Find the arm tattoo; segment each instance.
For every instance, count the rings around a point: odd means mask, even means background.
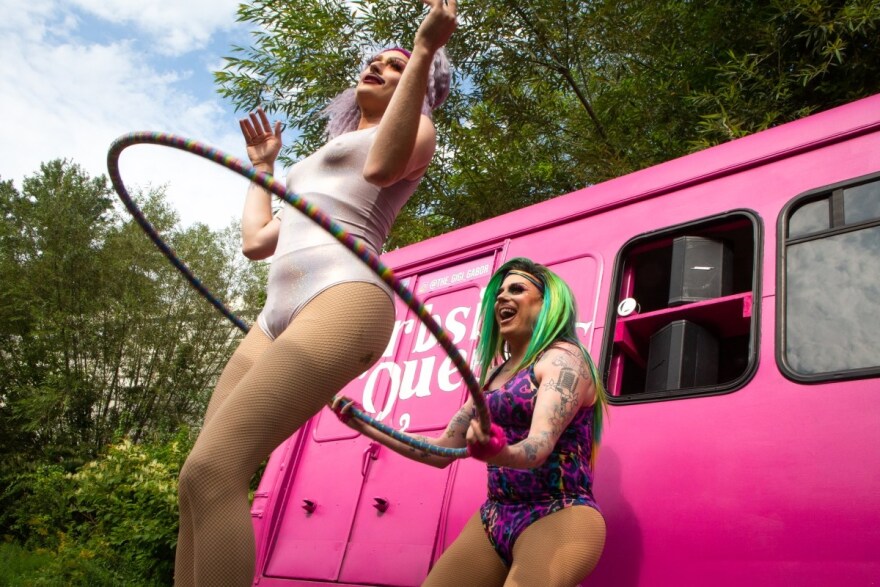
[[[566,348],[558,348],[566,354],[564,355],[556,355],[552,363],[554,366],[567,367],[577,371],[581,378],[590,378],[591,376],[587,363],[581,355]]]
[[[419,458],[425,459],[431,456],[426,450],[407,445],[408,450]],[[412,438],[421,442],[428,442],[427,437],[419,435],[412,435]]]
[[[573,412],[573,408],[577,405],[578,396],[577,389],[579,381],[578,374],[572,369],[565,367],[560,370],[559,376],[558,380],[549,380],[547,386],[557,392],[560,397],[560,404],[557,410],[557,415],[564,418],[568,414]]]
[[[554,434],[561,435],[567,422],[577,410],[579,405],[579,395],[577,390],[579,382],[579,374],[563,355],[554,360],[553,365],[560,367],[558,379],[548,379],[545,385],[548,390],[552,390],[558,393],[559,402],[550,416],[550,421]]]
[[[578,376],[573,369],[565,368],[561,370],[559,382],[557,388],[563,394],[566,390],[571,391],[576,387]]]
[[[460,435],[463,439],[466,437],[467,428],[471,419],[471,415],[469,415],[467,411],[463,406],[456,414],[450,422],[447,428],[445,436],[451,439],[455,437],[457,428],[461,430]]]
[[[533,462],[537,460],[537,456],[543,447],[549,444],[549,435],[546,431],[541,433],[541,437],[534,438],[530,437],[522,441],[521,445],[520,445],[525,455],[528,462]]]

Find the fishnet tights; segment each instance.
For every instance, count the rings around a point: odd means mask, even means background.
[[[343,283],[330,288],[309,302],[274,343],[258,328],[252,328],[223,371],[208,407],[203,428],[181,471],[179,482],[180,526],[175,566],[175,584],[181,587],[198,586],[248,586],[253,581],[255,548],[248,499],[248,486],[252,475],[270,452],[320,410],[346,384],[371,366],[384,350],[393,327],[394,311],[389,296],[372,283]]]
[[[494,550],[482,526],[479,511],[468,522],[457,539],[443,554],[432,569],[422,587],[459,587],[466,585],[485,587],[575,587],[594,570],[604,547],[606,530],[604,520],[598,510],[585,506],[573,506],[556,512],[533,523],[518,537],[513,549],[513,564],[509,570]]]

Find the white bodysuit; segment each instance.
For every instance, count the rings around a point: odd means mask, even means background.
[[[363,176],[363,168],[378,127],[342,133],[307,158],[294,165],[287,176],[287,189],[314,204],[357,238],[364,240],[373,253],[379,253],[400,210],[415,190],[420,180],[403,180],[384,188],[368,183]],[[281,226],[268,280],[266,303],[257,321],[261,329],[273,340],[284,331],[299,311],[314,297],[331,286],[345,282],[374,282],[391,296],[391,290],[375,273],[330,234],[285,201],[280,216]]]

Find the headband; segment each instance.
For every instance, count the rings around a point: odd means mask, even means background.
[[[534,285],[538,289],[543,297],[545,287],[543,282],[537,277],[531,274],[522,271],[516,270],[509,270],[505,275],[505,279],[509,274],[514,274],[522,277],[526,279]]]
[[[396,51],[404,54],[408,59],[411,58],[411,52],[401,47],[389,47],[391,48],[387,48],[380,51],[380,54],[391,51]]]

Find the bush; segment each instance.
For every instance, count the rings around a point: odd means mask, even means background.
[[[68,585],[163,585],[171,583],[178,525],[177,492],[177,476],[191,445],[188,430],[182,430],[171,442],[139,445],[124,439],[110,446],[103,458],[88,463],[74,473],[66,473],[58,466],[43,466],[18,478],[4,493],[15,495],[13,511],[8,513],[9,539],[15,539],[33,552],[52,552],[52,564],[41,568],[27,585],[63,584]]]
[[[74,490],[73,478],[59,465],[38,464],[34,469],[13,478],[3,491],[2,501],[7,505],[3,518],[6,541],[16,540],[27,548],[55,550],[60,544],[60,540],[69,530],[71,524],[70,513],[71,506],[70,499]]]

